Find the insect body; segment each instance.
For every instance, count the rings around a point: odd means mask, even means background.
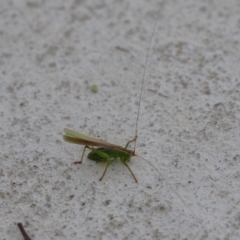
[[[80,161],[76,162],[75,163],[75,164],[80,163],[82,163],[83,157],[84,157],[85,149],[88,148],[92,150],[88,155],[88,159],[95,161],[97,163],[104,162],[107,164],[102,176],[101,175],[100,181],[102,180],[106,172],[109,165],[116,161],[118,159],[126,166],[131,173],[137,183],[137,179],[128,165],[127,162],[129,162],[132,156],[136,156],[135,151],[134,151],[127,149],[128,145],[132,142],[136,140],[136,138],[130,141],[126,144],[125,148],[97,139],[84,135],[74,131],[67,128],[64,129],[66,135],[63,136],[64,140],[68,142],[83,145],[85,145],[82,156]]]

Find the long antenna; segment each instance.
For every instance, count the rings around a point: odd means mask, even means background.
[[[146,57],[144,69],[143,76],[141,84],[141,88],[138,104],[139,107],[138,108],[137,116],[136,121],[136,125],[134,143],[134,154],[135,152],[136,146],[136,142],[138,133],[137,128],[138,130],[138,126],[140,111],[141,103],[143,88],[145,77],[147,65],[148,59],[149,54],[151,45],[155,30],[159,17],[160,13],[160,8],[158,12],[158,13],[153,29],[150,40],[147,52],[147,56]]]

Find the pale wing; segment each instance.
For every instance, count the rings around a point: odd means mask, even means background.
[[[110,147],[110,146],[108,145],[102,144],[104,143],[100,143],[93,141],[95,142],[83,140],[78,138],[75,138],[65,135],[64,134],[63,139],[67,142],[77,144],[88,146],[92,146],[96,147],[94,146],[101,147]],[[111,147],[111,148],[113,147],[111,146]]]
[[[87,141],[91,142],[95,142],[101,144],[105,146],[110,146],[108,147],[114,146],[115,146],[115,145],[99,139],[93,138],[83,134],[77,132],[67,128],[65,128],[64,131],[66,134],[66,135],[71,137],[74,138]]]

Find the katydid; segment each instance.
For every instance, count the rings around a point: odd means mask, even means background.
[[[84,147],[81,159],[74,164],[82,163],[82,162],[86,148],[90,149],[92,151],[88,154],[87,158],[94,161],[97,163],[102,162],[106,163],[106,167],[100,179],[100,182],[104,177],[106,172],[110,164],[114,163],[118,159],[126,166],[132,175],[135,181],[138,182],[136,177],[127,163],[129,162],[132,156],[138,156],[135,154],[137,135],[138,122],[139,118],[141,102],[144,82],[145,78],[145,74],[148,58],[149,53],[155,29],[160,13],[159,11],[154,25],[149,44],[146,57],[143,75],[141,85],[141,89],[139,98],[137,115],[136,119],[136,123],[135,136],[132,140],[128,141],[125,147],[118,146],[95,138],[90,137],[67,128],[64,129],[65,135],[63,137],[64,140],[68,142],[77,144],[84,145]],[[134,142],[134,150],[129,150],[128,147],[131,142]],[[151,163],[144,159],[146,161],[152,166],[156,169]]]
[[[92,150],[88,155],[88,159],[95,161],[96,163],[103,162],[107,163],[106,167],[101,178],[100,177],[100,181],[102,180],[110,164],[114,162],[119,158],[122,163],[126,166],[131,173],[137,183],[137,179],[128,165],[127,162],[130,161],[131,157],[132,156],[136,155],[134,151],[127,149],[129,143],[136,140],[136,137],[132,140],[127,143],[125,147],[118,146],[101,140],[90,137],[74,131],[67,128],[64,129],[66,135],[63,136],[64,140],[68,142],[83,145],[85,145],[83,151],[82,156],[80,161],[76,162],[75,163],[75,164],[79,163],[83,163],[82,162],[86,148]]]

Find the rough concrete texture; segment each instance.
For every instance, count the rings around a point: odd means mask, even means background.
[[[0,225],[1,239],[23,239],[16,224],[21,221],[32,239],[228,239],[240,239],[240,133],[240,79],[240,2],[220,0],[205,1],[185,0],[139,0],[105,1],[74,0],[26,1],[1,1],[0,20],[0,79],[1,83],[0,106],[1,131],[0,206]],[[154,165],[156,169],[138,157],[133,157],[129,164],[138,179],[136,184],[128,169],[117,161],[109,168],[103,181],[98,181],[105,167],[96,164],[85,157],[82,165],[74,165],[73,162],[79,160],[83,147],[64,142],[62,138],[64,127],[123,146],[135,136],[136,116],[147,49],[158,10],[160,14],[154,35],[148,61],[141,105],[136,152]],[[90,91],[93,84],[98,86],[97,94]]]

